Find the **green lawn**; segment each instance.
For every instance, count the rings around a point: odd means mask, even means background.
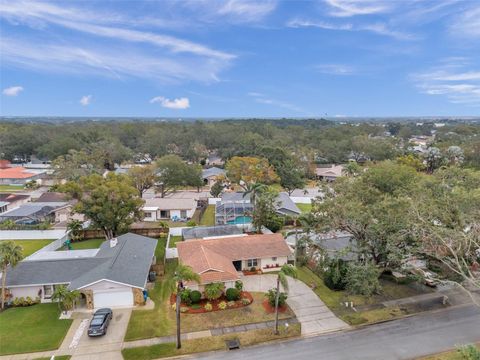
[[[21,246],[23,249],[23,253],[24,257],[26,257],[32,254],[47,245],[53,241],[54,240],[46,239],[42,239],[40,240],[13,240],[14,243]]]
[[[283,327],[279,327],[280,335],[274,335],[272,329],[253,330],[239,333],[188,340],[182,341],[182,348],[177,351],[175,343],[168,343],[144,347],[129,348],[122,350],[122,354],[125,360],[148,360],[196,353],[217,350],[226,350],[226,345],[224,341],[238,338],[242,347],[271,341],[300,336],[301,330],[300,324],[293,324],[287,330]],[[225,358],[229,358],[226,354]]]
[[[162,279],[158,279],[154,289],[149,292],[150,296],[155,303],[155,308],[152,310],[141,310],[133,311],[130,320],[125,338],[126,341],[171,335],[175,334],[175,313],[171,307],[169,302],[169,298],[173,284],[172,274],[177,262],[169,262],[167,265],[166,274]],[[182,328],[182,332],[191,332],[205,330],[213,328],[274,320],[274,314],[267,314],[264,310],[262,303],[264,297],[264,293],[252,293],[254,300],[252,304],[243,308],[220,311],[198,314],[181,314]],[[285,313],[280,314],[280,318],[288,318],[294,316],[290,310]]]
[[[24,188],[23,186],[7,185],[0,185],[0,192],[12,192],[24,190]]]
[[[298,279],[302,281],[310,287],[315,286],[314,291],[323,302],[340,318],[352,325],[357,325],[365,323],[371,323],[394,318],[399,316],[408,314],[410,310],[398,307],[384,308],[355,312],[349,308],[344,307],[341,303],[353,301],[355,307],[359,307],[365,305],[374,305],[384,301],[402,298],[417,295],[422,292],[413,289],[405,285],[394,283],[390,281],[381,280],[382,290],[381,294],[370,296],[350,295],[345,291],[335,291],[330,289],[324,284],[323,280],[306,267],[302,267],[298,269]]]
[[[72,250],[98,249],[101,245],[105,240],[105,238],[96,238],[94,239],[84,240],[71,243]],[[68,250],[65,246],[59,249],[60,250]]]
[[[169,244],[169,248],[176,248],[176,244],[177,242],[181,242],[182,240],[182,236],[171,236],[170,239]]]
[[[163,260],[165,256],[165,250],[167,237],[163,236],[158,239],[157,244],[155,251],[155,255],[157,264],[163,263]]]
[[[6,310],[0,314],[0,355],[44,351],[57,349],[63,340],[73,320],[58,320],[59,312],[57,304],[40,304],[29,307],[11,308]]]
[[[214,226],[215,224],[215,205],[208,205],[205,211],[202,216],[200,223],[200,225],[205,226]]]
[[[301,210],[302,213],[306,213],[310,212],[312,208],[312,204],[296,203],[297,207]]]

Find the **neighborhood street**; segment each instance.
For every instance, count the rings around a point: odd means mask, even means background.
[[[357,330],[341,332],[291,341],[253,347],[231,351],[227,357],[232,360],[245,358],[270,360],[294,359],[318,359],[327,360],[374,359],[391,360],[410,359],[447,350],[460,344],[470,343],[480,341],[480,308],[470,305],[436,312],[428,313],[372,326]],[[213,360],[226,358],[224,352],[196,355],[192,357]]]

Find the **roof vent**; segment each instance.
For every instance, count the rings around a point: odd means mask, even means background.
[[[110,247],[112,248],[116,246],[118,242],[118,239],[117,238],[114,238],[110,239]]]

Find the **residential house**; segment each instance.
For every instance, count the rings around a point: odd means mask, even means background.
[[[188,219],[192,218],[197,207],[197,200],[190,198],[160,198],[156,197],[154,198],[146,199],[142,210],[144,214],[144,221],[151,221],[184,219]]]
[[[19,166],[15,167],[11,167],[5,168],[0,169],[0,185],[24,185],[31,181],[35,181],[41,183],[42,179],[46,177],[46,170],[29,169]]]
[[[0,222],[11,220],[18,224],[27,224],[32,225],[44,222],[55,222],[55,210],[68,205],[68,202],[29,202],[0,214]]]
[[[7,193],[0,193],[0,213],[2,213],[12,209],[20,206],[26,203],[31,199],[30,195],[23,194]]]
[[[226,170],[216,167],[210,167],[212,168],[203,169],[202,172],[202,177],[203,181],[206,186],[212,186],[217,180],[221,178],[225,178],[226,174]]]
[[[107,307],[128,307],[144,303],[143,290],[145,289],[151,265],[155,263],[155,251],[157,240],[134,234],[128,233],[111,240],[103,242],[100,248],[86,254],[84,250],[52,251],[39,258],[34,257],[25,259],[12,269],[8,269],[6,283],[8,299],[12,301],[16,298],[24,297],[39,298],[41,302],[50,302],[56,287],[60,285],[65,285],[72,290],[79,290],[81,294],[81,304],[89,309]],[[76,252],[84,253],[78,257]]]
[[[250,199],[250,195],[243,192],[231,192],[229,193],[223,193],[221,200],[217,202],[215,212],[215,222],[217,225],[230,224],[248,224],[252,222],[252,214],[254,210],[254,204],[251,203]],[[300,210],[288,195],[288,193],[282,192],[278,195],[276,207],[278,214],[284,216],[297,216],[301,214]]]
[[[221,157],[216,154],[212,154],[208,156],[206,160],[206,165],[213,166],[224,166],[225,162]]]
[[[73,219],[78,220],[84,222],[85,218],[83,214],[72,213],[73,207],[77,201],[73,200],[69,200],[66,194],[57,192],[47,192],[40,195],[36,202],[50,203],[54,202],[56,203],[63,202],[67,203],[64,205],[56,208],[52,211],[54,222],[56,227],[62,226],[66,226],[69,221]]]
[[[316,178],[320,180],[333,181],[337,179],[339,177],[343,175],[344,167],[343,165],[334,165],[334,164],[328,167],[317,167],[315,171],[316,177]]]
[[[202,290],[206,284],[220,282],[225,283],[226,288],[233,287],[236,280],[241,278],[239,273],[243,270],[258,269],[264,272],[278,271],[281,266],[287,264],[292,251],[280,233],[274,234],[263,234],[223,237],[207,239],[196,239],[176,243],[180,263],[189,266],[200,275],[200,284],[192,283],[187,283],[188,288]]]

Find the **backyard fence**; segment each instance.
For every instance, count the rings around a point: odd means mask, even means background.
[[[167,236],[168,232],[168,229],[162,228],[133,228],[128,231],[130,232],[139,235],[148,237],[157,238],[161,236]],[[86,229],[81,231],[80,232],[80,237],[84,240],[92,239],[97,238],[104,238],[104,232],[99,229]]]

